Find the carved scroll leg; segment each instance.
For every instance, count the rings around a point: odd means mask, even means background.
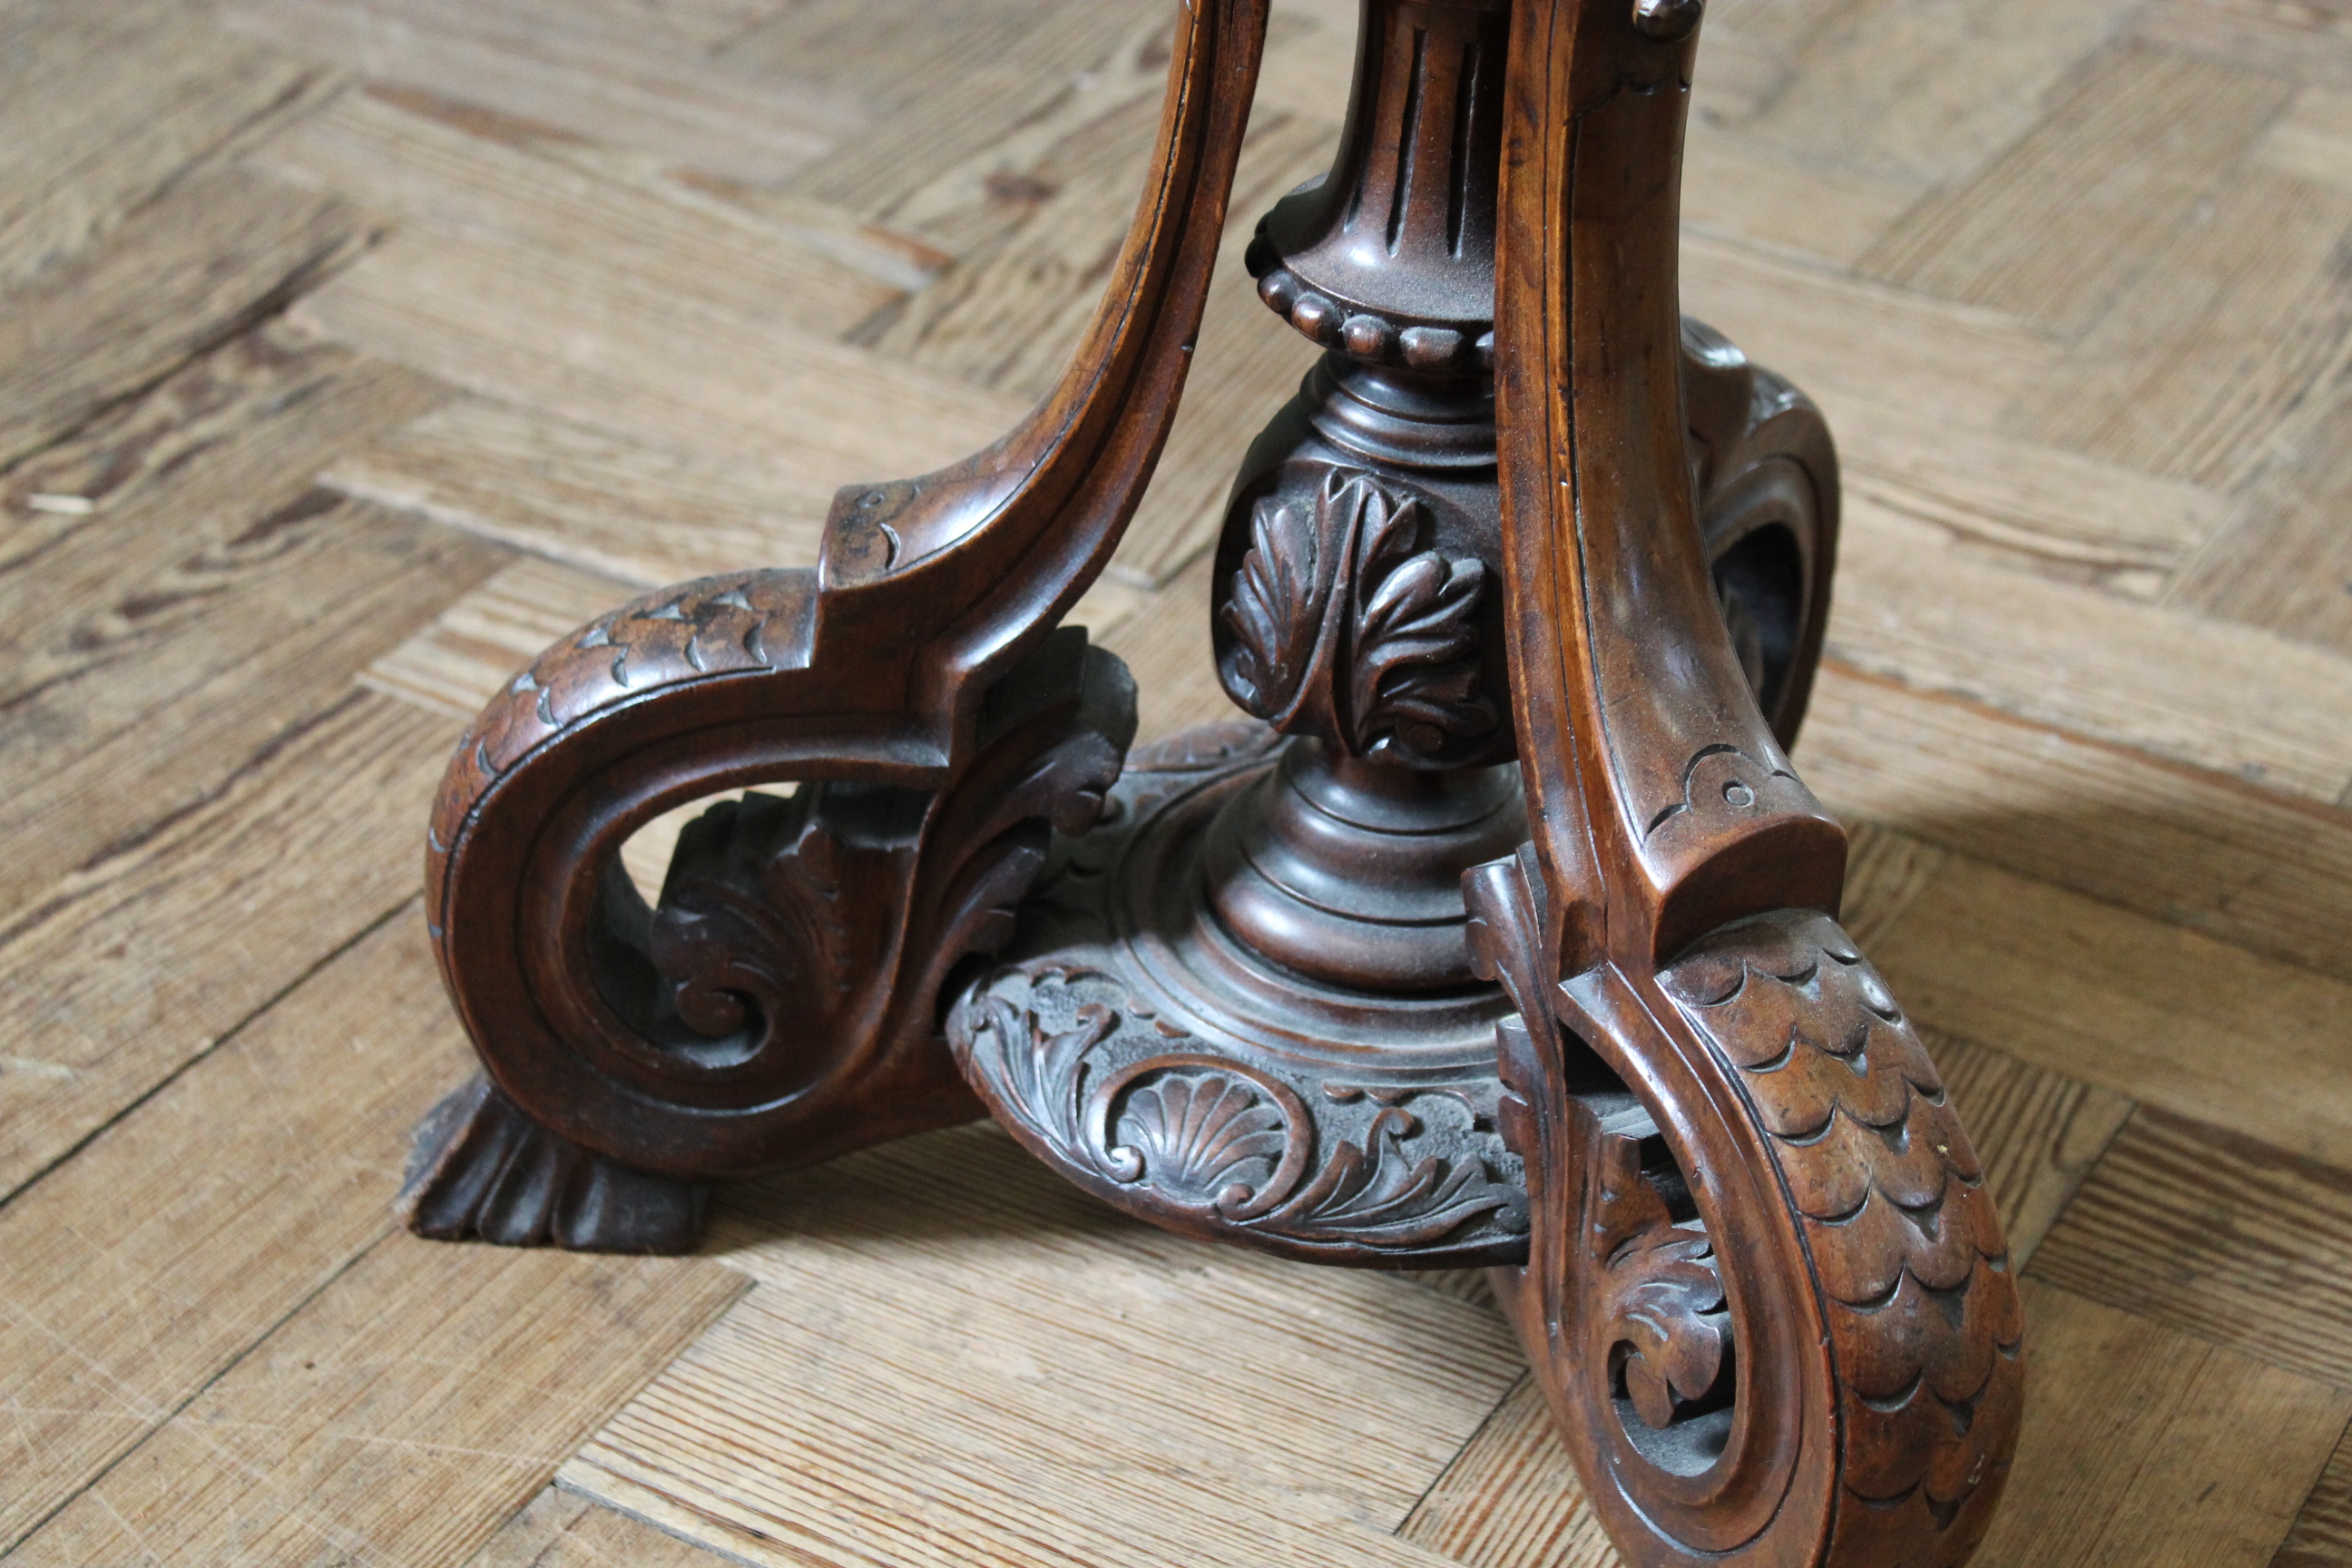
[[[934,474],[836,493],[817,571],[744,571],[663,589],[599,619],[547,651],[479,716],[446,774],[428,841],[425,907],[444,979],[495,1089],[470,1091],[431,1124],[404,1208],[421,1233],[573,1245],[683,1245],[699,1213],[694,1183],[814,1161],[982,1114],[939,1037],[938,994],[954,964],[1004,940],[1054,830],[1081,834],[1098,816],[1133,730],[1133,689],[1122,666],[1058,623],[1108,559],[1161,450],[1192,358],[1265,29],[1265,0],[1182,0],[1172,33],[1156,166],[1079,351],[1056,390],[1001,442]],[[658,906],[648,908],[618,863],[628,837],[661,813],[739,788],[786,783],[798,792],[716,807],[685,835]]]
[[[1657,975],[1658,989],[1706,1054],[1703,1068],[1736,1090],[1777,1177],[1783,1206],[1767,1222],[1793,1229],[1810,1263],[1811,1301],[1825,1326],[1838,1388],[1843,1466],[1828,1562],[1958,1562],[1981,1538],[2007,1472],[2022,1404],[2021,1313],[1995,1206],[1974,1152],[1925,1047],[1878,974],[1833,920],[1815,910],[1787,910],[1738,922],[1700,940]]]
[[[1651,975],[1605,964],[1547,989],[1535,959],[1544,897],[1523,860],[1483,868],[1473,881],[1480,955],[1529,1011],[1502,1029],[1505,1134],[1528,1160],[1536,1224],[1528,1267],[1496,1275],[1597,1507],[1630,1563],[1807,1563],[1821,1568],[1947,1568],[1966,1559],[1986,1530],[2007,1473],[2023,1400],[2022,1319],[1991,1196],[1932,1063],[1880,978],[1825,913],[1786,910],[1726,925]]]
[[[530,1120],[484,1076],[478,1074],[422,1121],[395,1211],[415,1235],[437,1240],[478,1239],[515,1247],[553,1245],[572,1250],[634,1254],[681,1254],[694,1250],[707,1212],[708,1185],[635,1170],[551,1133]]]
[[[662,804],[655,795],[604,819],[591,857],[566,868],[579,915],[566,921],[561,902],[516,898],[532,879],[454,863],[440,956],[491,1078],[478,1079],[426,1119],[399,1208],[423,1237],[608,1251],[689,1251],[699,1231],[708,1179],[815,1160],[982,1114],[938,1036],[937,998],[950,971],[967,954],[993,950],[1012,931],[1011,912],[1042,868],[1050,826],[1079,834],[1097,816],[1133,727],[1133,687],[1121,665],[1074,630],[1050,638],[992,691],[992,721],[974,759],[940,790],[827,780],[788,798],[754,793],[717,805],[681,834],[658,905],[646,908],[616,863],[627,830]],[[510,699],[551,688],[578,647],[644,648],[617,631],[680,603],[747,595],[723,578],[677,600],[625,607],[544,658]],[[558,845],[571,816],[529,796],[510,814],[530,824],[551,814]],[[560,732],[557,744],[593,740],[594,721]],[[587,792],[600,809],[625,794]],[[457,897],[469,875],[485,895]]]
[[[1846,844],[1774,738],[1794,731],[1827,587],[1835,467],[1823,428],[1804,405],[1680,322],[1675,286],[1679,156],[1700,5],[1691,0],[1538,0],[1515,11],[1496,343],[1507,618],[1515,641],[1515,704],[1536,842],[1519,857],[1471,873],[1474,952],[1509,992],[1520,1016],[1499,1031],[1505,1130],[1528,1164],[1533,1224],[1528,1268],[1504,1274],[1505,1294],[1596,1510],[1629,1563],[1800,1568],[1954,1568],[1988,1527],[2015,1439],[2023,1378],[2021,1316],[1993,1203],[1932,1064],[1888,990],[1835,923]],[[1777,574],[1739,554],[1742,521],[1785,531],[1809,515],[1823,525]],[[1777,602],[1778,637],[1741,637],[1739,623]],[[1706,450],[1694,499],[1690,431]]]

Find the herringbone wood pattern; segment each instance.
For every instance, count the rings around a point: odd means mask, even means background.
[[[432,1247],[394,1233],[386,1210],[409,1123],[465,1070],[415,905],[425,803],[465,715],[542,643],[644,585],[752,563],[807,563],[834,486],[921,470],[988,441],[1051,382],[1124,228],[1157,110],[1163,0],[0,0],[0,1553],[9,1564],[1414,1563],[1515,1568],[1612,1563],[1477,1280],[1336,1274],[1203,1249],[1126,1223],[1058,1186],[988,1128],[957,1131],[728,1193],[701,1258],[653,1263]],[[1849,921],[1933,1037],[2025,1262],[2035,1367],[2028,1428],[1987,1565],[2352,1565],[2352,18],[2340,0],[1714,0],[1690,143],[1685,304],[1815,394],[1839,434],[1849,482],[1839,609],[1800,766],[1858,832]],[[1118,563],[1079,613],[1143,678],[1149,733],[1222,712],[1206,656],[1205,559],[1230,468],[1311,355],[1257,306],[1229,246],[1182,418]],[[1341,105],[1352,0],[1283,0],[1235,205],[1236,230],[1327,159]]]

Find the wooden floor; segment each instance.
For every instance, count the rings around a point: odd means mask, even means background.
[[[751,563],[806,563],[835,485],[917,472],[990,439],[1050,382],[1124,227],[1157,110],[1166,0],[0,0],[0,1550],[8,1564],[529,1564],[1579,1565],[1613,1563],[1546,1431],[1510,1337],[1475,1281],[1320,1271],[1177,1242],[1067,1192],[982,1126],[726,1192],[702,1257],[643,1262],[429,1245],[388,1216],[409,1125],[467,1068],[425,946],[417,897],[425,803],[465,715],[543,642],[644,585]],[[1990,1567],[2352,1565],[2352,51],[2347,0],[1715,0],[1690,143],[1685,304],[1815,394],[1839,434],[1849,477],[1839,608],[1800,767],[1858,836],[1851,922],[1932,1037],[2028,1261],[2032,1404]],[[1127,546],[1080,616],[1139,670],[1151,733],[1221,711],[1206,656],[1205,552],[1231,466],[1312,353],[1253,300],[1229,246],[1185,413]],[[1328,157],[1352,0],[1281,0],[1234,231]]]

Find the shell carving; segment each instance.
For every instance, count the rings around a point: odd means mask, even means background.
[[[1230,1208],[1243,1204],[1280,1162],[1290,1137],[1285,1116],[1247,1081],[1236,1076],[1210,1070],[1165,1074],[1130,1092],[1118,1123],[1118,1141],[1108,1152],[1107,1167],[1118,1181],[1148,1183],[1171,1196]]]

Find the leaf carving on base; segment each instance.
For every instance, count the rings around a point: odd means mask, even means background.
[[[1448,1235],[1475,1216],[1502,1209],[1517,1219],[1522,1203],[1517,1190],[1490,1181],[1479,1161],[1463,1160],[1450,1163],[1432,1155],[1414,1162],[1401,1147],[1401,1140],[1420,1131],[1418,1120],[1400,1109],[1384,1107],[1366,1131],[1364,1145],[1341,1142],[1311,1184],[1267,1220],[1290,1234],[1318,1239],[1344,1239],[1374,1246],[1415,1246]]]
[[[1317,644],[1320,610],[1328,587],[1318,582],[1318,518],[1277,496],[1260,499],[1252,511],[1252,545],[1234,578],[1233,594],[1219,614],[1235,639],[1223,668],[1226,689],[1245,711],[1270,721],[1285,711],[1306,678]]]
[[[1587,1225],[1604,1342],[1610,1346],[1611,1371],[1623,1378],[1626,1394],[1642,1421],[1654,1430],[1672,1424],[1678,1405],[1702,1398],[1714,1386],[1724,1367],[1727,1310],[1712,1247],[1703,1229],[1675,1225],[1663,1196],[1642,1170],[1638,1140],[1603,1132],[1594,1152]]]
[[[1018,1109],[1023,1123],[1045,1140],[1064,1159],[1078,1159],[1084,1145],[1082,1108],[1088,1072],[1083,1059],[1118,1028],[1120,1016],[1109,1007],[1091,1003],[1079,1005],[1073,1026],[1054,1031],[1036,1012],[1000,996],[983,997],[984,1021],[969,1034],[990,1036],[993,1046],[982,1068],[992,1089],[1008,1104]]]
[[[1416,759],[1435,760],[1457,742],[1483,737],[1496,727],[1493,707],[1476,693],[1475,613],[1485,583],[1486,568],[1478,559],[1451,559],[1434,550],[1412,552],[1426,509],[1418,500],[1397,501],[1364,479],[1350,483],[1372,493],[1361,505],[1354,588],[1349,704],[1353,746],[1363,756],[1402,752]]]
[[[1092,968],[1002,969],[963,994],[947,1021],[950,1042],[999,1116],[1084,1186],[1150,1194],[1150,1207],[1204,1217],[1243,1232],[1307,1243],[1400,1250],[1431,1246],[1487,1215],[1507,1235],[1528,1229],[1524,1194],[1474,1155],[1414,1154],[1403,1146],[1426,1131],[1416,1116],[1387,1104],[1365,1126],[1339,1134],[1311,1110],[1298,1083],[1219,1054],[1124,997],[1117,977]],[[1326,1084],[1323,1097],[1336,1106],[1358,1097],[1334,1097]]]
[[[1427,501],[1358,470],[1332,469],[1311,499],[1282,491],[1258,499],[1252,509],[1250,542],[1218,617],[1231,637],[1219,665],[1225,689],[1243,709],[1282,728],[1320,730],[1362,756],[1386,755],[1418,763],[1443,763],[1496,728],[1494,706],[1477,692],[1476,617],[1486,577],[1483,562],[1414,548],[1432,523]]]

